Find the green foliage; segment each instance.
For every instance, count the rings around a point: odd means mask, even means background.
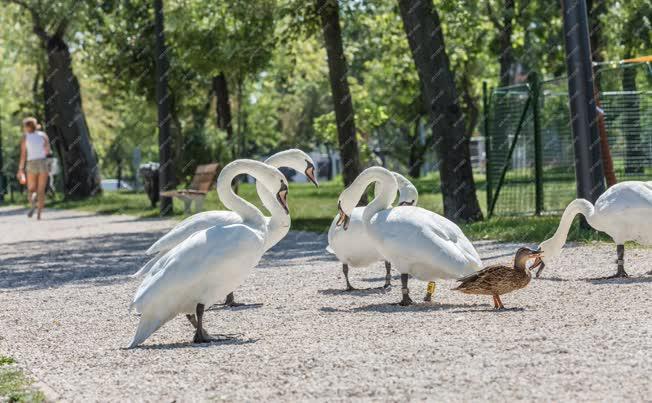
[[[45,396],[39,391],[35,390],[31,385],[31,381],[20,370],[16,369],[15,362],[11,357],[0,356],[0,400],[11,402],[45,402]]]
[[[165,0],[166,37],[171,68],[168,74],[172,97],[172,126],[176,169],[180,182],[189,180],[196,164],[230,158],[225,133],[215,126],[215,100],[211,85],[212,76],[224,71],[230,87],[234,126],[246,140],[245,157],[263,157],[283,148],[336,149],[337,138],[320,23],[313,1],[285,0],[231,0],[207,3],[197,0]],[[140,148],[143,161],[158,160],[158,149],[155,96],[153,14],[151,1],[64,0],[52,2],[24,0],[43,20],[49,32],[67,21],[65,40],[70,46],[75,70],[80,80],[86,113],[104,177],[115,176],[118,160],[123,162],[123,177],[135,175],[131,162],[134,148]],[[405,172],[411,151],[429,151],[432,133],[426,130],[418,137],[415,121],[425,116],[419,82],[395,0],[340,1],[340,18],[359,139],[365,164],[375,163],[375,152],[387,157],[391,167]],[[482,80],[497,85],[500,32],[491,17],[502,18],[504,0],[436,0],[447,48],[470,135],[477,134]],[[0,121],[3,138],[5,171],[15,171],[21,119],[28,114],[43,118],[42,99],[43,51],[37,36],[33,34],[31,12],[7,0],[0,0],[4,7],[0,19]],[[517,0],[513,20],[512,48],[515,60],[527,70],[537,70],[545,77],[565,72],[560,6],[557,2]],[[644,55],[652,46],[652,11],[649,2],[605,0],[605,12],[598,17],[603,25],[601,55],[608,60]],[[637,80],[649,79],[649,75],[638,74]],[[242,89],[242,99],[238,103],[237,88]]]

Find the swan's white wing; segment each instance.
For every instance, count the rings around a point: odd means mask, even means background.
[[[351,214],[348,229],[344,230],[342,226],[336,227],[337,217],[332,221],[328,234],[328,238],[329,244],[327,250],[337,256],[338,260],[353,267],[365,267],[382,259],[382,257],[375,247],[374,243],[367,233],[362,222],[363,207],[356,207]]]
[[[138,328],[130,347],[140,344],[165,323],[180,313],[192,313],[198,303],[209,306],[237,288],[259,261],[263,252],[264,239],[261,234],[244,225],[237,224],[224,227],[215,227],[194,233],[191,237],[164,255],[158,262],[161,266],[160,270],[146,278],[137,291],[132,304],[136,311],[142,313]]]
[[[241,223],[242,219],[239,215],[231,211],[207,211],[195,214],[185,219],[178,224],[165,235],[155,242],[146,252],[147,255],[157,254],[168,251],[189,237],[194,233],[201,230],[207,229],[214,226],[222,226]]]
[[[627,241],[635,241],[648,245],[652,244],[652,197],[652,182],[645,182],[632,181],[628,182],[622,182],[609,188],[595,203],[595,211],[589,223],[597,229],[603,231],[610,235],[616,243],[623,243]]]
[[[481,261],[477,252],[470,242],[456,225],[443,217],[424,209],[417,207],[403,207],[381,211],[372,217],[369,234],[378,242],[377,247],[382,255],[400,270],[402,268],[419,278],[428,281],[440,278],[458,278],[472,273],[481,269]]]

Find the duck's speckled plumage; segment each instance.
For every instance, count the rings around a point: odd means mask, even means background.
[[[489,266],[477,272],[465,277],[458,279],[461,283],[455,290],[468,294],[485,295],[492,295],[494,298],[494,308],[504,308],[500,299],[500,296],[525,287],[529,284],[531,277],[530,271],[526,268],[526,264],[529,259],[534,257],[539,256],[539,252],[526,248],[520,248],[517,252],[512,266],[501,264]]]

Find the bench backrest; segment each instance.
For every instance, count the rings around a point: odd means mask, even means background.
[[[207,192],[209,191],[215,182],[220,167],[219,163],[211,163],[213,164],[199,165],[197,167],[191,183],[189,189]]]

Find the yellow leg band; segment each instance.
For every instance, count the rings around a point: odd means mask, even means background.
[[[434,282],[429,282],[427,286],[427,293],[431,295],[432,295],[435,293],[436,287],[436,283]]]

